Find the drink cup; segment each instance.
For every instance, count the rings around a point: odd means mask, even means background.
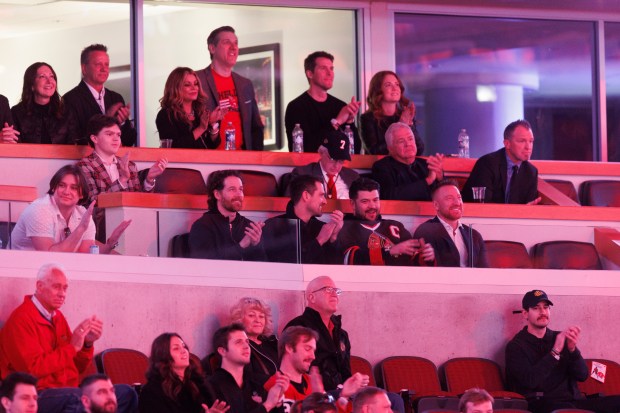
[[[485,197],[486,187],[472,187],[473,196],[474,202],[480,203],[484,203]]]
[[[173,140],[171,139],[161,139],[160,142],[160,148],[171,148]]]

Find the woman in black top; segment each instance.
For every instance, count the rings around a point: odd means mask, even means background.
[[[385,132],[391,124],[400,121],[410,126],[414,134],[418,156],[422,154],[424,149],[424,144],[416,128],[414,104],[404,96],[404,86],[397,75],[391,71],[380,71],[373,76],[370,82],[367,99],[368,109],[361,117],[361,132],[365,147],[372,154],[388,154],[385,138]]]
[[[24,75],[23,87],[21,101],[11,109],[14,125],[14,129],[20,132],[18,142],[23,143],[68,144],[74,144],[77,140],[77,123],[70,113],[64,110],[57,88],[57,78],[54,69],[48,64],[44,62],[36,62],[27,68]]]
[[[169,75],[165,85],[164,96],[160,99],[161,109],[156,116],[156,124],[160,139],[172,139],[172,148],[215,149],[220,144],[219,127],[215,112],[210,114],[206,109],[206,102],[207,98],[194,71],[187,67],[177,67]]]
[[[258,383],[263,384],[276,372],[279,366],[278,357],[278,341],[273,332],[273,324],[270,306],[261,300],[250,297],[243,297],[236,305],[231,308],[231,322],[242,324],[250,341],[251,353],[251,358],[250,363],[247,368],[251,373]]]
[[[225,413],[227,404],[217,401],[210,386],[199,372],[199,367],[190,357],[189,349],[177,333],[164,333],[157,337],[152,344],[149,368],[147,372],[147,382],[140,392],[139,405],[139,413]],[[210,408],[206,406],[213,404]]]

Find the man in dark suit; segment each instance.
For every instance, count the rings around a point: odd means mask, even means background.
[[[304,166],[294,168],[292,172],[293,177],[301,175],[310,175],[318,178],[322,180],[327,198],[332,199],[349,199],[349,187],[360,176],[357,172],[343,166],[345,161],[350,161],[349,143],[348,139],[344,133],[338,130],[332,130],[327,132],[318,151],[320,157],[318,162],[314,162]]]
[[[87,123],[93,115],[102,114],[115,117],[121,125],[121,139],[123,146],[135,146],[137,134],[130,118],[130,108],[121,95],[103,86],[109,76],[109,58],[106,45],[94,44],[85,48],[81,53],[81,59],[82,80],[78,85],[63,96],[63,102],[67,110],[73,113],[78,123],[78,133],[79,139],[78,144],[86,145],[89,141],[87,130]]]
[[[0,95],[0,127],[1,131],[0,136],[0,143],[16,143],[18,140],[19,132],[13,128],[13,121],[8,100],[4,95]]]
[[[487,267],[486,249],[481,234],[470,226],[465,226],[460,222],[463,212],[463,203],[456,182],[449,180],[441,180],[433,189],[432,195],[433,205],[437,212],[437,216],[419,226],[414,233],[414,239],[422,238],[434,248],[438,266],[453,267]]]
[[[538,195],[537,185],[538,173],[537,169],[529,161],[533,149],[534,137],[529,122],[525,120],[517,120],[506,127],[504,133],[504,148],[481,157],[476,163],[463,189],[463,199],[467,202],[473,202],[473,196],[472,187],[485,187],[485,203],[537,204],[542,200]]]
[[[223,26],[211,32],[207,40],[208,47],[212,62],[209,66],[196,72],[202,88],[208,98],[207,103],[207,110],[215,112],[220,124],[221,143],[219,149],[223,149],[226,142],[224,131],[231,125],[236,131],[236,149],[255,150],[259,151],[263,150],[264,142],[263,132],[264,128],[259,112],[253,85],[250,80],[232,71],[239,55],[238,40],[233,28],[229,26]]]

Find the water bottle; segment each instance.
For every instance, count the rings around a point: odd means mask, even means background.
[[[297,123],[294,128],[292,132],[293,146],[293,152],[299,153],[303,153],[304,151],[304,145],[303,141],[304,139],[303,135],[303,131],[301,128],[299,123]]]
[[[468,158],[470,157],[469,152],[469,136],[466,131],[466,129],[461,129],[459,134],[458,137],[458,156],[461,158]]]
[[[352,130],[350,125],[347,124],[344,132],[347,137],[349,141],[349,151],[350,155],[354,155],[355,153],[355,149],[354,134]]]
[[[236,131],[234,127],[233,126],[232,122],[228,122],[227,129],[226,127],[225,134],[225,150],[236,150]]]

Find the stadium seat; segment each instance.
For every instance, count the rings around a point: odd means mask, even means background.
[[[455,181],[458,185],[459,192],[460,190],[461,192],[468,178],[467,176],[451,175],[453,176],[447,175],[443,178]]]
[[[130,385],[137,384],[146,384],[146,379],[145,375],[148,368],[148,357],[139,351],[130,349],[114,348],[102,351],[96,358],[99,371],[109,376],[113,384],[126,384]]]
[[[571,181],[555,179],[545,179],[545,181],[553,186],[558,190],[571,199],[579,204],[579,201],[575,187]]]
[[[184,233],[173,236],[170,242],[170,257],[186,258],[190,258],[189,243],[189,233]]]
[[[603,396],[620,395],[620,364],[612,360],[600,359],[586,359],[587,366],[590,373],[593,361],[606,365],[605,383],[602,383],[589,376],[585,381],[577,383],[579,389],[586,397],[599,396]]]
[[[190,360],[192,360],[194,362],[198,369],[198,373],[201,375],[204,375],[202,365],[201,359],[195,354],[194,353],[190,353]]]
[[[485,389],[495,398],[506,398],[523,399],[523,395],[505,390],[500,368],[496,363],[490,360],[482,358],[454,358],[446,362],[443,366],[446,382],[447,390],[455,393],[461,395],[468,389],[476,387]]]
[[[409,390],[413,400],[425,397],[441,396],[446,397],[455,397],[456,393],[443,391],[441,387],[437,373],[437,368],[430,360],[420,357],[404,356],[388,357],[380,363],[380,367],[384,388],[388,391],[398,393],[404,389]]]
[[[580,186],[580,194],[581,204],[585,206],[618,207],[620,207],[620,181],[606,180],[591,180],[583,182]]]
[[[243,191],[245,196],[262,196],[277,197],[278,195],[277,181],[274,175],[268,172],[249,170],[239,170],[243,183]]]
[[[290,197],[290,189],[289,187],[291,182],[293,178],[293,174],[290,172],[288,172],[281,175],[279,183],[279,196],[284,197]]]
[[[416,412],[419,413],[443,413],[458,412],[459,398],[455,397],[427,397],[421,398],[418,402]]]
[[[595,412],[588,410],[572,408],[569,408],[565,409],[557,409],[552,411],[551,413],[595,413]]]
[[[503,409],[496,409],[494,406],[493,413],[531,413],[529,410],[525,409],[509,408]]]
[[[590,270],[602,270],[602,265],[596,249],[593,244],[584,242],[570,241],[552,241],[535,244],[530,251],[532,261],[535,268],[544,269],[567,269]]]
[[[525,245],[519,242],[494,240],[484,240],[487,253],[487,260],[490,268],[532,268],[533,266]]]
[[[155,193],[180,194],[206,195],[206,186],[205,181],[200,171],[187,168],[166,168],[164,172],[156,179],[154,190]],[[143,181],[148,173],[148,169],[140,170],[140,180]]]
[[[361,357],[351,355],[350,360],[351,372],[354,373],[359,372],[363,374],[368,375],[370,379],[369,384],[371,386],[376,386],[376,384],[373,373],[372,369],[372,365],[365,359]]]
[[[210,354],[201,360],[201,364],[203,371],[206,375],[212,375],[215,370],[220,367],[221,363],[221,356],[215,352]]]

